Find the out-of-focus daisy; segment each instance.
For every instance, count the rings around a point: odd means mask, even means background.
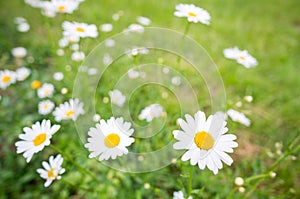
[[[83,107],[84,106],[82,102],[78,101],[80,100],[76,98],[75,99],[71,99],[67,102],[65,102],[58,107],[56,107],[53,113],[54,116],[56,121],[66,120],[70,120],[71,119],[75,122],[78,117],[78,116],[83,114],[85,113]]]
[[[22,58],[26,56],[27,54],[27,50],[23,47],[15,47],[17,48],[13,48],[11,52],[14,57],[18,58]]]
[[[79,36],[75,35],[67,35],[65,36],[61,39],[59,41],[59,45],[62,49],[63,48],[71,44],[74,44],[79,42],[80,38]]]
[[[100,27],[99,27],[102,32],[108,32],[112,31],[113,27],[113,25],[108,23],[100,25]]]
[[[246,96],[244,98],[245,101],[249,102],[249,103],[253,101],[253,97],[250,95]]]
[[[31,74],[31,70],[25,67],[20,67],[22,68],[18,68],[16,71],[17,79],[19,81],[23,81]]]
[[[75,43],[71,45],[70,48],[70,49],[74,51],[78,51],[79,49],[79,44],[77,43]]]
[[[48,100],[44,100],[44,101],[39,102],[38,106],[38,110],[39,114],[43,115],[47,115],[47,114],[51,113],[51,112],[55,106],[55,105],[52,101]]]
[[[41,98],[52,97],[52,96],[54,92],[54,86],[52,84],[48,83],[44,83],[37,91],[38,97]]]
[[[149,18],[141,16],[139,16],[138,18],[137,16],[137,21],[142,25],[146,26],[150,25],[151,21]]]
[[[172,76],[171,83],[174,85],[179,86],[181,83],[181,78],[178,76],[174,76],[173,78]]]
[[[90,68],[87,70],[87,74],[90,75],[96,75],[98,73],[98,69],[96,68]]]
[[[65,75],[61,72],[55,72],[53,75],[54,80],[59,81],[63,80],[64,76]]]
[[[133,69],[129,69],[127,73],[128,77],[131,79],[135,79],[139,77],[140,75],[141,74],[137,71]]]
[[[129,25],[129,27],[124,31],[127,31],[137,33],[143,33],[144,31],[144,27],[138,24],[133,24]]]
[[[15,23],[16,25],[17,23],[17,28],[19,32],[25,32],[29,31],[30,27],[30,26],[25,18],[21,17],[16,17],[14,21]]]
[[[173,199],[185,199],[184,195],[182,191],[177,191],[179,192],[174,192],[173,195]],[[190,196],[186,199],[192,199],[192,196]]]
[[[122,107],[126,100],[126,98],[122,93],[120,90],[114,89],[116,90],[110,91],[109,90],[109,95],[111,99],[111,103],[116,105],[120,107]]]
[[[149,49],[144,47],[133,47],[133,48],[127,51],[126,50],[126,54],[127,54],[131,57],[138,56],[136,55],[143,54],[147,54],[149,53]]]
[[[85,57],[85,56],[84,52],[77,51],[73,53],[71,57],[73,61],[79,62],[83,60]]]
[[[35,8],[40,8],[41,6],[42,1],[40,0],[24,0],[25,3]]]
[[[103,63],[108,66],[109,65],[113,62],[113,60],[111,56],[110,55],[106,53],[105,55],[104,53],[103,59]]]
[[[31,82],[31,88],[36,90],[42,86],[42,83],[40,81],[36,80],[35,80]]]
[[[235,122],[238,122],[246,126],[250,126],[251,122],[250,119],[247,118],[244,114],[232,109],[230,109],[227,111],[227,115]]]
[[[115,46],[115,41],[112,39],[106,39],[105,41],[105,45],[108,47],[112,47]]]
[[[207,120],[205,114],[199,110],[193,117],[187,114],[185,115],[186,121],[179,119],[178,121],[182,129],[183,130],[174,130],[173,132],[175,139],[179,141],[173,145],[174,149],[187,149],[180,160],[185,161],[190,160],[190,164],[194,165],[198,164],[199,167],[202,171],[206,166],[210,170],[215,174],[217,174],[219,169],[223,167],[221,160],[227,165],[231,165],[233,161],[231,157],[226,153],[232,153],[234,148],[239,145],[235,142],[236,136],[232,134],[224,134],[229,130],[226,126],[227,123],[224,120],[224,113],[217,113],[208,117]]]
[[[204,24],[209,25],[210,23],[210,14],[205,10],[192,4],[179,4],[177,5],[176,6],[176,10],[174,13],[175,16],[180,17],[186,17],[189,22],[193,22],[196,23],[200,22]]]
[[[157,118],[161,117],[161,116],[163,112],[163,107],[161,105],[157,104],[152,104],[144,108],[141,112],[139,116],[139,119],[144,120],[145,118],[147,122],[151,122],[154,118]]]
[[[73,13],[73,11],[77,9],[79,5],[79,3],[78,1],[70,0],[53,0],[51,1],[52,9],[55,11],[53,12],[60,13],[69,13],[69,14]]]
[[[5,89],[10,85],[15,83],[17,78],[17,76],[15,72],[13,71],[7,70],[7,69],[3,71],[0,71],[0,88]]]
[[[56,52],[57,55],[59,56],[63,56],[65,53],[63,49],[58,49]]]
[[[19,137],[22,141],[17,141],[15,144],[17,148],[17,153],[23,153],[24,158],[26,158],[27,163],[31,160],[33,155],[38,152],[43,150],[46,145],[47,147],[50,143],[50,140],[53,134],[54,134],[59,130],[60,126],[61,125],[55,125],[51,126],[51,124],[50,120],[45,120],[45,119],[41,122],[43,123],[37,122],[33,124],[31,128],[27,127],[23,128],[24,134],[20,134]]]
[[[134,130],[130,128],[132,124],[128,122],[124,122],[123,118],[117,118],[111,117],[108,121],[102,120],[97,124],[96,123],[96,128],[92,126],[89,130],[88,135],[89,135],[88,142],[85,146],[91,152],[88,158],[93,158],[98,156],[100,161],[104,160],[108,160],[109,158],[114,159],[118,156],[121,156],[128,153],[128,149],[126,147],[130,146],[134,142],[134,138],[130,137],[133,134]]]
[[[46,181],[44,184],[45,187],[48,187],[54,180],[58,180],[62,178],[61,177],[60,175],[64,173],[66,169],[62,168],[63,159],[61,155],[60,154],[55,157],[50,155],[49,162],[43,161],[42,163],[43,169],[37,169],[37,171],[40,175],[41,178],[46,179]]]
[[[232,47],[234,48],[230,48],[224,49],[223,53],[226,58],[235,60],[240,64],[247,68],[251,68],[257,66],[257,60],[249,54],[247,50],[241,50],[237,47]]]
[[[93,117],[93,121],[95,122],[99,122],[101,118],[102,117],[98,114],[95,114]]]
[[[89,37],[96,38],[98,35],[97,29],[96,25],[92,24],[88,25],[90,24],[74,22],[65,21],[62,25],[64,32],[62,33],[66,36],[75,36],[82,38]]]

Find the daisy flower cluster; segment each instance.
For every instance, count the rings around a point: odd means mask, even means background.
[[[31,73],[31,71],[30,69],[25,67],[20,67],[22,68],[18,68],[16,71],[8,70],[9,69],[1,70],[0,73],[0,87],[1,89],[5,89],[11,85],[16,83],[18,81],[22,81],[26,80]]]

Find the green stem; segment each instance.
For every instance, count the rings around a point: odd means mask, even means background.
[[[63,179],[59,180],[71,187],[73,187],[77,189],[79,188],[80,189],[91,192],[94,192],[95,190],[79,185],[76,185],[62,178]]]
[[[185,27],[183,37],[182,36],[180,47],[182,47],[184,39],[186,36],[189,30],[190,25],[190,21],[189,23],[188,21]],[[178,57],[177,62],[179,65],[181,61],[181,57]]]
[[[192,185],[193,181],[192,183],[193,178],[192,180],[193,174],[193,166],[190,166],[189,170],[189,174],[188,189],[188,196],[186,197],[189,197],[191,195],[192,191]]]
[[[94,180],[99,181],[97,177],[85,168],[81,166],[76,162],[67,154],[57,147],[51,144],[50,143],[50,147],[55,150],[59,153],[63,155],[62,156],[66,159],[76,167],[80,170],[79,171],[83,173],[84,174],[86,174],[93,178]]]

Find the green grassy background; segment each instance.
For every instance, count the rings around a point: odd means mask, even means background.
[[[255,181],[247,184],[245,193],[238,193],[233,182],[236,176],[249,177],[266,172],[279,157],[271,158],[266,155],[268,151],[275,151],[274,142],[283,142],[283,152],[287,152],[289,143],[299,134],[300,80],[299,76],[300,50],[300,2],[296,0],[250,0],[171,1],[141,0],[106,1],[86,0],[73,15],[58,15],[54,18],[47,18],[41,15],[39,9],[32,8],[19,0],[17,1],[0,1],[0,69],[16,69],[10,51],[15,46],[26,46],[29,55],[35,59],[33,63],[26,62],[26,66],[32,69],[32,74],[28,80],[11,86],[6,90],[0,90],[1,99],[0,104],[0,159],[0,198],[92,198],[171,198],[173,191],[185,189],[187,183],[188,163],[178,162],[156,172],[130,175],[112,170],[92,160],[86,161],[87,154],[77,136],[75,128],[71,122],[62,122],[63,130],[52,139],[53,144],[60,147],[67,153],[74,155],[74,160],[94,171],[102,183],[96,182],[81,173],[70,164],[66,163],[67,173],[63,175],[63,179],[70,180],[72,185],[57,181],[46,190],[43,186],[43,181],[35,171],[48,156],[55,153],[49,147],[35,156],[30,164],[26,164],[22,156],[16,154],[14,144],[23,127],[43,118],[37,114],[37,105],[39,100],[30,86],[30,82],[35,79],[53,83],[57,91],[64,87],[69,89],[68,95],[63,95],[57,92],[53,99],[57,104],[72,96],[73,81],[79,65],[69,59],[70,52],[66,51],[66,56],[56,57],[57,43],[62,34],[61,23],[66,20],[97,24],[111,23],[115,26],[112,33],[102,33],[95,39],[85,39],[81,43],[81,48],[86,54],[106,38],[121,31],[132,23],[136,23],[136,17],[141,15],[148,17],[152,20],[151,26],[168,28],[183,32],[187,20],[172,16],[177,3],[193,3],[209,11],[212,17],[210,26],[199,24],[191,24],[188,35],[200,43],[207,51],[218,67],[225,85],[227,98],[227,107],[245,112],[252,122],[251,127],[246,127],[229,121],[230,132],[238,135],[239,148],[233,156],[235,160],[233,166],[223,168],[216,177],[209,170],[201,171],[194,168],[194,198],[225,198],[229,192],[232,198],[295,198],[300,197],[299,187],[299,153],[292,154],[298,158],[292,161],[288,156],[276,169],[276,179],[265,178],[256,186]],[[152,89],[145,87],[134,95],[131,104],[132,115],[137,115],[142,108],[156,100],[167,108],[167,112],[175,115],[178,107],[177,101],[171,93],[167,103],[160,96],[163,88]],[[260,62],[256,68],[246,69],[234,62],[223,57],[223,49],[235,46],[248,50]],[[101,101],[112,87],[109,83],[126,71],[115,66],[104,74],[103,85],[97,94]],[[13,21],[16,16],[24,16],[32,27],[28,33],[18,33]],[[110,106],[101,106],[100,100],[98,111],[104,119],[110,118]],[[63,82],[54,82],[51,74],[57,71],[63,71],[65,76]],[[180,68],[181,72],[188,75],[194,86],[199,80],[193,77],[191,68]],[[121,10],[124,12],[119,21],[113,21],[111,16]],[[204,108],[210,105],[205,95],[198,97]],[[244,95],[252,95],[254,100],[251,104],[243,100]],[[177,126],[172,125],[163,130],[168,133]],[[81,191],[77,186],[83,186],[93,190]],[[240,109],[234,105],[241,100],[243,105]],[[72,71],[66,71],[65,65],[71,65]],[[139,95],[140,91],[143,95],[139,102],[135,103]],[[150,183],[150,189],[144,189],[144,183]],[[253,188],[253,193],[248,193]]]

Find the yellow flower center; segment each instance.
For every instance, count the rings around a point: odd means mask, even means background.
[[[191,17],[196,17],[197,15],[196,14],[192,12],[188,12],[188,15]]]
[[[43,143],[46,139],[46,134],[44,133],[42,133],[38,135],[34,138],[33,142],[34,146],[37,146]]]
[[[85,31],[82,27],[78,27],[77,26],[76,31],[81,32],[85,32]]]
[[[6,83],[10,81],[11,79],[12,78],[8,75],[4,75],[2,79],[2,82]]]
[[[246,59],[244,56],[240,56],[237,58],[243,61]]]
[[[50,106],[46,103],[47,104],[44,104],[43,108],[46,109]]]
[[[41,87],[42,83],[40,81],[36,80],[35,80],[31,83],[31,87],[34,89],[37,89]]]
[[[194,138],[194,141],[198,148],[205,150],[208,150],[212,148],[214,144],[214,140],[212,136],[207,132],[203,131],[201,131],[197,133]]]
[[[45,95],[48,96],[50,95],[50,90],[49,89],[45,89],[44,92]]]
[[[66,113],[66,117],[69,118],[76,113],[72,110],[70,110]]]
[[[52,167],[48,172],[48,178],[55,178],[58,176],[53,172],[55,171]]]
[[[119,135],[118,135],[114,133],[112,133],[105,137],[104,142],[105,146],[109,148],[113,148],[119,145],[120,141],[120,139]]]
[[[63,5],[59,5],[61,6],[57,6],[59,7],[57,8],[59,12],[63,12],[64,11],[66,7]]]

